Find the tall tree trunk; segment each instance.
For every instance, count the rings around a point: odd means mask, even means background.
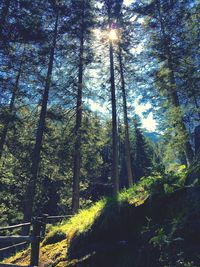
[[[74,162],[73,177],[72,184],[73,182],[72,188],[73,192],[72,197],[72,212],[75,213],[77,212],[79,208],[80,190],[80,179],[81,157],[81,136],[82,114],[82,99],[83,77],[83,68],[84,62],[83,64],[84,43],[84,4],[83,2],[82,18],[81,29],[80,44],[79,57],[78,78],[78,88],[77,95],[76,112],[76,116],[75,135],[74,156]]]
[[[177,108],[181,115],[181,107],[177,91],[177,87],[175,77],[173,65],[173,60],[171,50],[169,44],[169,39],[166,34],[165,30],[165,26],[162,17],[160,4],[160,0],[157,0],[157,6],[161,31],[163,37],[165,41],[166,54],[167,58],[168,68],[170,72],[170,77],[171,89],[169,93],[168,91],[169,100],[175,108]],[[183,116],[182,115],[178,123],[183,132],[186,137],[186,139],[184,143],[184,151],[188,167],[192,162],[194,157],[194,153],[192,149],[192,147],[189,141],[188,133],[184,122]]]
[[[5,25],[7,16],[8,16],[10,4],[10,0],[4,0],[3,4],[2,13],[1,11],[0,26],[0,36],[1,36]]]
[[[194,134],[195,148],[195,156],[197,157],[200,151],[200,125],[196,127],[195,128]]]
[[[184,141],[184,151],[188,167],[189,166],[190,166],[193,160],[194,156],[194,154],[191,145],[189,141],[188,132],[185,125],[184,121],[183,116],[181,116],[179,121],[178,122],[179,125],[182,130],[182,131],[186,137],[186,138]],[[170,82],[172,86],[172,91],[171,91],[169,96],[171,100],[172,105],[178,109],[180,115],[182,113],[181,108],[181,107],[176,89],[176,85],[174,73],[172,65],[169,57],[168,63],[168,67],[170,71]]]
[[[36,139],[35,144],[32,155],[31,177],[27,188],[27,192],[25,201],[24,212],[24,221],[27,222],[31,220],[33,211],[35,192],[36,194],[36,189],[38,174],[39,165],[40,161],[40,157],[42,146],[42,141],[44,133],[45,122],[46,118],[47,105],[48,101],[49,93],[51,82],[55,50],[58,30],[58,26],[59,12],[57,11],[55,24],[53,36],[53,41],[50,53],[49,63],[48,68],[45,85],[42,101],[40,115],[37,129],[36,134]],[[30,229],[26,228],[22,230],[24,234]]]
[[[115,83],[114,66],[113,47],[113,43],[111,39],[109,39],[109,49],[110,69],[110,76],[111,92],[112,112],[112,174],[113,190],[113,194],[116,195],[119,191],[119,174],[118,165],[119,161],[118,148],[118,138],[117,121],[116,102],[116,94]],[[109,22],[109,30],[113,29],[112,28],[112,25],[110,17],[110,12],[108,12]]]
[[[126,160],[128,179],[128,184],[130,188],[133,184],[133,173],[131,163],[130,143],[129,131],[128,120],[127,106],[126,91],[125,86],[124,71],[122,59],[122,50],[119,44],[119,52],[118,54],[120,71],[121,83],[122,94],[123,100],[123,113],[124,117],[125,133],[125,150]]]
[[[11,99],[9,105],[9,116],[12,115],[14,108],[15,101],[17,93],[19,89],[19,83],[22,71],[23,62],[23,58],[20,62],[20,63],[17,75],[16,76],[15,84],[13,89]],[[1,160],[3,153],[4,147],[6,140],[7,135],[10,124],[10,118],[7,118],[4,125],[1,136],[0,143],[0,160]]]
[[[200,111],[200,106],[198,102],[197,95],[193,87],[192,92],[193,99],[196,109],[199,111],[197,113],[200,120],[200,112],[199,109]]]
[[[5,25],[6,21],[9,11],[10,4],[10,0],[4,0],[2,4],[3,5],[2,7],[2,11],[0,15],[0,40],[3,41],[4,41],[4,39],[2,35]],[[2,133],[2,137],[1,138],[3,142],[3,138],[6,138],[4,137],[3,136],[4,134],[6,137],[7,132],[7,130],[2,130],[6,132],[5,134],[3,133]],[[0,148],[1,150],[1,158],[2,156],[2,148]]]

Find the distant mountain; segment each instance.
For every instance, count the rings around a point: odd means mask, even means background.
[[[146,131],[144,134],[145,136],[149,138],[152,142],[156,143],[160,141],[162,139],[162,135],[156,132],[150,132]]]

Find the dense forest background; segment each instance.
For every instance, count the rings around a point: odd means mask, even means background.
[[[0,180],[1,191],[0,196],[0,224],[4,225],[29,220],[33,215],[45,213],[52,215],[69,214],[89,205],[103,196],[110,196],[117,193],[120,189],[127,188],[144,177],[173,172],[189,167],[193,161],[199,147],[200,93],[200,31],[199,27],[200,13],[200,0],[161,0],[143,1],[139,0],[127,2],[112,0],[99,1],[87,0],[50,0],[46,1],[36,0],[1,0],[0,5]],[[147,116],[151,111],[157,123],[156,132],[148,132],[143,126],[135,111],[138,102],[140,106],[148,104],[149,109],[145,111]]]

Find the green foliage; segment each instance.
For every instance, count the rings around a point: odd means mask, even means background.
[[[157,246],[161,248],[161,245],[162,247],[164,243],[165,245],[169,243],[170,242],[167,235],[166,234],[164,229],[162,228],[157,230],[156,231],[156,235],[149,240],[149,242],[151,245],[152,243],[155,248]]]
[[[133,130],[131,126],[131,137],[130,135],[131,142],[131,146],[133,162],[133,169],[135,177],[135,180],[138,181],[141,177],[146,176],[148,176],[154,171],[155,167],[153,163],[153,158],[155,153],[154,150],[153,145],[150,140],[146,137],[145,138],[144,130],[142,129],[140,120],[136,115],[133,121]]]
[[[145,189],[143,190],[147,192],[150,194],[166,194],[171,193],[177,189],[181,188],[184,186],[186,175],[185,168],[184,166],[180,166],[176,173],[172,172],[172,171],[168,173],[162,174],[158,173],[154,173],[154,175],[147,177],[142,178],[140,183],[137,185]]]

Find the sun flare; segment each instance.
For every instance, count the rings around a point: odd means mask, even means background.
[[[118,38],[117,33],[115,29],[111,29],[108,34],[108,36],[110,40],[114,41],[118,40]]]

